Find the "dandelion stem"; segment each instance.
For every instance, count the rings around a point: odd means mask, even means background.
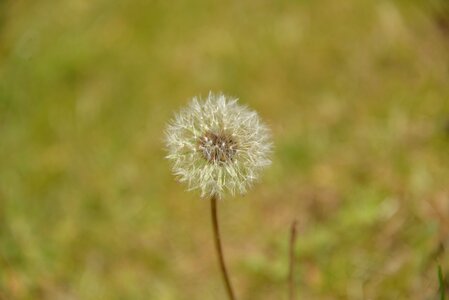
[[[219,260],[220,270],[222,274],[223,279],[225,283],[226,290],[230,300],[235,300],[233,289],[229,277],[225,263],[224,258],[221,242],[219,227],[218,223],[217,210],[217,198],[215,195],[211,197],[211,213],[213,229],[215,246],[217,254]]]
[[[296,234],[296,225],[297,225],[296,221],[294,221],[291,226],[290,231],[289,252],[289,298],[290,300],[294,300],[295,298],[295,290],[294,275],[295,257],[294,248],[295,250]]]

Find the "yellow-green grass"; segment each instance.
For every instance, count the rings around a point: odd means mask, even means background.
[[[85,1],[0,1],[0,299],[226,299],[211,239],[209,203],[175,182],[164,156],[163,131],[172,114],[195,95],[206,95],[210,91],[223,91],[255,109],[272,128],[275,147],[273,164],[247,196],[226,199],[219,204],[226,256],[239,299],[287,299],[288,229],[293,218],[298,220],[297,264],[296,276],[299,299],[436,299],[439,287],[435,266],[448,270],[449,202],[449,40],[441,1],[284,1]]]

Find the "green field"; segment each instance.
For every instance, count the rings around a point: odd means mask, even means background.
[[[61,0],[0,0],[0,299],[93,299],[207,300],[226,299],[213,248],[208,202],[175,181],[165,156],[163,132],[169,119],[194,96],[220,91],[239,98],[241,103],[254,108],[272,129],[274,142],[273,165],[265,171],[259,183],[244,197],[237,196],[220,202],[220,215],[225,251],[238,299],[287,299],[288,232],[291,221],[298,219],[297,264],[296,275],[298,299],[438,299],[437,265],[449,276],[449,184],[449,6],[445,0],[345,0],[173,1]]]

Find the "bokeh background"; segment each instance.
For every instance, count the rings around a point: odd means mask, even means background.
[[[275,149],[272,165],[248,196],[229,198],[219,204],[225,252],[239,299],[287,299],[288,233],[291,221],[298,220],[296,281],[299,299],[436,299],[438,290],[437,265],[449,270],[449,164],[449,6],[447,1],[401,0],[353,0],[147,1],[86,0],[56,1],[0,0],[0,299],[226,299],[211,239],[209,203],[176,182],[164,157],[163,132],[168,119],[193,96],[221,91],[240,98],[240,102],[256,109],[273,130]]]

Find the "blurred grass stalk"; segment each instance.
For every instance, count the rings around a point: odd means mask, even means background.
[[[295,288],[294,275],[295,259],[295,255],[296,231],[297,224],[296,220],[292,222],[290,230],[290,234],[289,253],[289,298],[290,300],[294,300],[295,298]]]
[[[440,300],[445,300],[445,281],[444,281],[442,269],[440,265],[438,267],[438,278],[439,284]]]

